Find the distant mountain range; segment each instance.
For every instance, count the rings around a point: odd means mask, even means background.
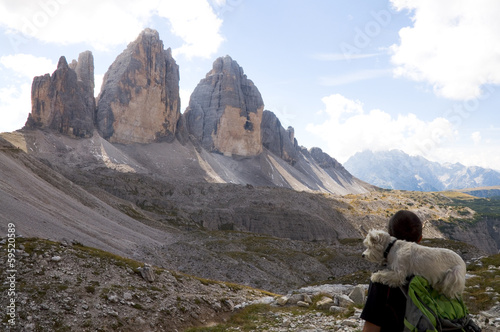
[[[494,186],[500,185],[500,172],[490,169],[474,166],[468,167],[458,163],[452,164],[448,163],[442,164],[430,161],[420,156],[411,156],[400,150],[373,152],[369,150],[355,154],[343,165],[351,174],[360,179],[376,186],[388,189],[394,189],[420,191],[436,191],[471,188]]]

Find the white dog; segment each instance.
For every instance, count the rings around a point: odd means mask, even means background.
[[[367,236],[363,243],[367,249],[361,255],[369,261],[382,264],[386,263],[387,269],[372,274],[371,279],[374,282],[378,282],[393,287],[398,287],[404,285],[407,276],[414,275],[419,275],[427,279],[431,286],[439,292],[451,298],[460,296],[464,290],[465,284],[466,265],[462,258],[457,254],[450,250],[442,248],[432,248],[423,246],[416,243],[398,240],[394,237],[390,236],[387,232],[379,230],[371,230]]]

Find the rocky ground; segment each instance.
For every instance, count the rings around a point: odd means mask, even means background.
[[[326,331],[349,332],[358,332],[362,330],[364,322],[360,317],[361,309],[356,309],[353,314],[346,318],[318,312],[310,312],[306,311],[300,312],[275,311],[271,310],[257,314],[257,320],[250,329],[247,327],[225,327],[218,330],[214,329],[213,331],[259,331],[282,332],[300,331],[303,332],[321,332]],[[473,315],[474,320],[481,327],[483,332],[497,332],[500,328],[500,321],[498,318],[500,314],[500,308],[496,307],[491,313],[485,313],[485,315]],[[210,331],[210,329],[202,329],[196,331]],[[491,319],[490,315],[495,317]]]
[[[61,243],[37,239],[18,238],[14,241],[17,248],[14,265],[1,270],[2,288],[2,306],[7,308],[10,298],[15,298],[15,316],[4,315],[1,324],[3,330],[10,331],[206,331],[361,331],[363,322],[359,317],[364,300],[366,284],[353,285],[356,276],[339,277],[336,282],[352,282],[348,284],[328,284],[299,288],[283,296],[240,285],[198,278],[148,265],[76,243]],[[476,321],[483,327],[483,331],[497,331],[500,327],[500,272],[498,255],[470,261],[467,288],[464,297]],[[1,260],[7,262],[8,239],[1,239]],[[9,295],[12,290],[16,296]]]
[[[358,332],[362,330],[365,321],[360,318],[365,291],[368,285],[322,285],[302,288],[291,292],[286,296],[273,299],[269,297],[267,302],[262,299],[258,300],[256,304],[252,304],[246,312],[235,314],[228,323],[224,323],[216,327],[206,327],[190,329],[189,332],[202,331],[263,331],[286,332],[294,331],[309,332],[335,331],[350,332]],[[472,319],[481,327],[483,332],[495,332],[500,330],[500,310],[499,293],[490,286],[482,294],[496,304],[488,310],[480,310],[471,314]],[[473,291],[477,297],[477,291],[483,287],[476,283],[479,276],[469,275],[468,289],[464,296],[470,309],[477,309],[474,296],[470,296]],[[500,268],[490,265],[485,271],[495,276],[497,287],[500,274]]]
[[[15,299],[15,317],[3,316],[1,330],[16,331],[174,331],[180,331],[187,327],[219,321],[231,313],[236,305],[270,295],[261,291],[238,285],[201,279],[148,266],[141,263],[77,244],[58,243],[45,240],[35,240],[18,238],[16,242],[17,248],[14,278],[8,279],[12,274],[10,270],[2,269],[2,295],[14,290],[15,296],[2,296],[2,307],[6,308],[11,297]],[[2,240],[2,262],[7,261],[5,246],[7,241]],[[14,317],[13,324],[8,321]]]

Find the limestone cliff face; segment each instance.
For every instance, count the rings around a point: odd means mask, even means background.
[[[274,113],[267,110],[263,112],[262,124],[261,122],[262,140],[263,146],[273,153],[292,165],[297,161],[299,148],[298,147],[298,143],[294,136],[294,130],[292,126],[285,130],[281,123]]]
[[[98,100],[96,119],[96,125],[102,136],[111,142],[122,143],[145,143],[166,141],[170,142],[174,140],[177,123],[180,115],[179,76],[179,68],[172,56],[170,48],[166,51],[157,31],[146,28],[134,42],[130,43],[124,52],[118,56],[105,75],[103,85]]]
[[[261,125],[264,104],[260,93],[252,81],[248,79],[237,62],[227,56],[218,59],[214,62],[212,70],[200,82],[191,95],[189,106],[184,113],[188,132],[198,140],[205,149],[227,155],[254,156],[262,152]]]
[[[64,56],[60,58],[56,71],[51,75],[38,76],[34,78],[31,91],[32,109],[25,126],[27,128],[48,128],[73,137],[91,137],[93,132],[93,120],[95,108],[94,89],[94,71],[93,56],[89,50],[80,54],[78,61],[73,60],[71,67],[67,62]]]

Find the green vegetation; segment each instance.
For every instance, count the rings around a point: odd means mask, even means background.
[[[469,244],[459,241],[452,240],[448,239],[436,238],[432,238],[428,239],[424,239],[419,243],[422,245],[430,247],[445,248],[458,252],[464,253],[467,252],[474,250],[475,247]]]
[[[356,307],[361,308],[361,306],[351,306],[344,314],[335,314],[326,309],[317,309],[315,304],[325,296],[329,295],[320,294],[312,297],[312,304],[307,308],[295,306],[274,306],[267,304],[256,304],[250,305],[238,311],[230,317],[228,321],[214,326],[190,328],[185,332],[218,332],[234,330],[235,331],[258,331],[263,326],[270,327],[277,327],[282,325],[282,317],[286,317],[304,315],[308,313],[317,313],[321,312],[322,315],[337,316],[344,318],[348,317],[352,315]]]
[[[468,307],[470,312],[474,313],[491,308],[499,300],[500,288],[500,254],[482,258],[469,265],[467,272],[475,276],[467,280],[466,291],[464,294],[464,300]]]
[[[240,328],[237,330],[244,331],[253,331],[257,330],[259,324],[262,320],[265,314],[275,309],[269,305],[263,304],[257,304],[255,305],[250,305],[234,314],[230,318],[226,323],[217,325],[212,327],[204,327],[192,328],[185,331],[188,332],[221,332],[226,331],[231,328]]]
[[[356,238],[345,238],[343,239],[339,239],[339,243],[345,246],[357,246],[362,244],[363,240],[364,239]]]
[[[85,253],[93,257],[97,257],[102,259],[117,266],[122,267],[128,267],[134,270],[138,268],[143,266],[143,263],[127,258],[114,254],[98,249],[81,245],[82,244],[77,244],[73,247],[80,250],[80,255]]]
[[[467,207],[473,210],[477,213],[475,220],[480,218],[487,217],[500,218],[500,199],[495,197],[493,198],[480,198],[476,197],[466,194],[458,192],[443,192],[443,196],[444,195],[452,200],[449,205],[456,208],[463,207]]]

